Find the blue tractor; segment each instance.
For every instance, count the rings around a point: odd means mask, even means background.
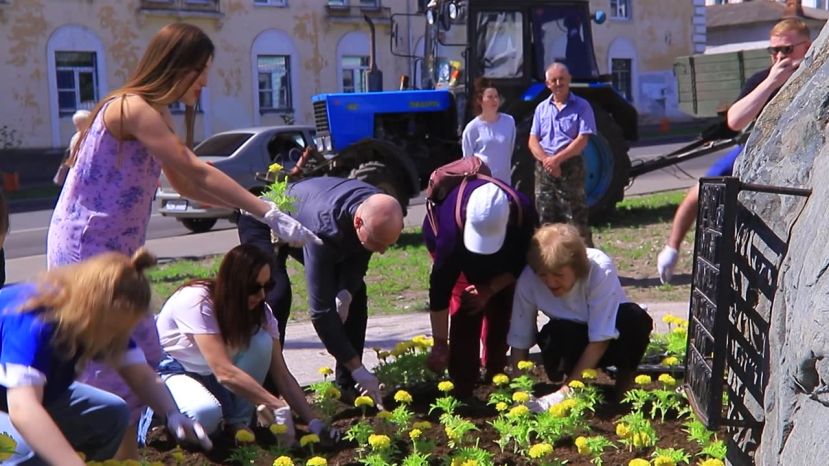
[[[592,41],[591,23],[603,23],[605,15],[601,11],[591,14],[588,0],[421,0],[418,15],[423,15],[426,23],[422,55],[414,56],[398,53],[397,20],[402,14],[392,14],[391,50],[394,54],[412,59],[417,65],[414,80],[419,89],[404,86],[402,91],[380,92],[382,77],[373,62],[375,44],[372,22],[366,18],[372,31],[372,53],[368,84],[369,92],[361,93],[316,95],[313,102],[318,149],[328,161],[306,172],[306,176],[331,175],[359,178],[376,185],[399,199],[404,206],[424,188],[433,169],[461,156],[460,135],[465,124],[474,117],[467,97],[474,79],[482,75],[493,82],[502,95],[502,112],[513,115],[517,126],[516,148],[513,157],[513,184],[527,195],[533,196],[533,170],[535,163],[526,145],[535,107],[551,94],[544,84],[545,67],[554,61],[566,63],[573,77],[571,91],[589,101],[596,116],[597,130],[584,153],[586,172],[585,187],[592,220],[599,220],[622,199],[630,178],[689,158],[706,154],[721,147],[707,145],[700,152],[698,142],[648,163],[631,167],[628,142],[638,138],[638,115],[636,109],[612,87],[609,76],[599,74]]]

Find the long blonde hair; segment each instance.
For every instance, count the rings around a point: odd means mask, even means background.
[[[214,45],[207,35],[197,26],[185,23],[177,22],[163,27],[151,40],[135,71],[123,86],[111,92],[95,106],[91,113],[90,122],[94,121],[106,103],[116,96],[121,96],[121,123],[123,128],[124,100],[127,94],[134,94],[139,96],[151,105],[168,105],[180,99],[195,81],[207,65],[215,50]],[[187,146],[192,146],[195,111],[194,106],[187,106],[185,111],[186,141]],[[92,125],[90,124],[82,133],[67,162],[72,167],[76,161],[79,150]],[[195,71],[188,80],[187,74]]]
[[[60,267],[47,272],[39,279],[37,294],[22,306],[22,313],[44,308],[44,318],[56,323],[54,345],[71,357],[79,356],[79,364],[83,365],[93,358],[100,358],[106,361],[116,361],[126,350],[133,326],[126,325],[116,333],[107,322],[116,319],[121,322],[127,319],[134,324],[149,312],[151,293],[149,282],[143,271],[156,263],[156,257],[142,248],[131,258],[121,253],[107,252],[76,264]]]

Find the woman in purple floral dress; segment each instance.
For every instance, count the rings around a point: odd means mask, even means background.
[[[218,170],[198,159],[175,134],[168,106],[175,101],[184,102],[190,117],[201,90],[206,84],[214,48],[212,42],[198,27],[183,23],[173,23],[161,29],[151,41],[132,77],[121,87],[102,100],[92,112],[90,126],[83,133],[69,161],[71,168],[53,214],[48,235],[47,258],[49,268],[77,262],[106,251],[117,251],[130,255],[144,244],[153,195],[162,168],[176,190],[186,197],[209,204],[242,209],[266,222],[279,237],[290,243],[300,245],[307,241],[320,241],[310,231],[268,202],[258,199]],[[117,374],[101,365],[90,364],[82,377],[83,381],[121,396],[130,404],[132,421],[116,459],[138,458],[135,425],[143,406]],[[154,322],[151,316],[137,326],[133,337],[144,352],[148,362],[154,366],[160,361],[161,351]],[[188,118],[187,141],[192,141],[192,118]]]

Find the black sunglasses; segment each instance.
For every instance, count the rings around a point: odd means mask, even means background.
[[[269,280],[263,284],[258,283],[254,283],[249,289],[249,295],[253,295],[258,294],[262,289],[266,293],[272,290],[275,286],[275,282],[273,280]]]
[[[773,47],[771,46],[766,49],[770,55],[774,55],[779,53],[785,55],[791,54],[795,47],[796,47],[806,42],[804,41],[796,44],[781,46],[777,46]]]

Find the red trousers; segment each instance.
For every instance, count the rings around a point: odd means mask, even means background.
[[[449,374],[454,383],[456,394],[463,396],[469,396],[480,377],[480,367],[485,367],[487,375],[491,376],[503,371],[507,363],[507,346],[506,339],[509,327],[514,289],[514,284],[495,294],[487,303],[481,312],[473,313],[461,309],[461,296],[465,288],[470,285],[465,276],[461,274],[453,289],[449,305],[450,323],[450,333]],[[483,342],[483,351],[480,350]]]

